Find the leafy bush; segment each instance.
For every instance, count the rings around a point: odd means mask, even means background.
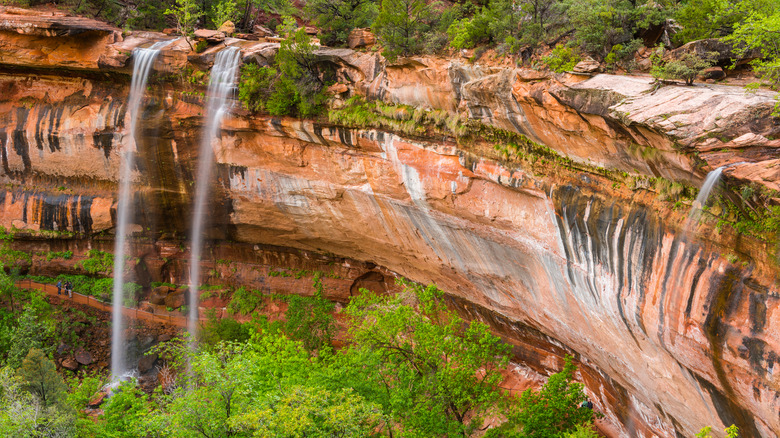
[[[71,259],[73,255],[73,251],[67,250],[69,251],[53,252],[48,252],[46,255],[46,261],[50,261],[56,258],[61,258],[67,260]]]
[[[651,69],[651,75],[656,78],[660,79],[675,80],[684,80],[687,85],[692,85],[694,80],[706,69],[712,66],[714,63],[711,56],[703,58],[692,52],[682,53],[678,59],[664,61],[657,53],[653,59],[653,65]]]
[[[331,342],[335,333],[336,327],[332,313],[334,304],[320,297],[307,297],[294,295],[289,298],[284,330],[291,338],[302,342],[307,351],[317,351]]]
[[[276,56],[274,67],[263,67],[247,65],[243,68],[239,85],[239,98],[246,108],[253,111],[267,111],[274,116],[289,115],[304,117],[312,116],[322,111],[326,96],[323,91],[324,84],[319,77],[319,72],[312,54],[314,49],[311,40],[303,28],[298,28],[294,19],[287,17],[281,30],[285,37]]]
[[[109,274],[113,271],[114,259],[114,255],[110,253],[93,249],[87,252],[88,259],[79,262],[76,266],[80,267],[91,274]]]
[[[174,6],[165,10],[164,14],[173,16],[176,21],[178,31],[182,35],[188,38],[192,36],[196,25],[199,19],[203,14],[196,0],[176,0]]]
[[[579,54],[572,48],[561,45],[557,45],[548,56],[544,57],[542,61],[552,70],[558,73],[566,71],[571,71],[576,64],[581,61]]]
[[[227,311],[231,314],[249,315],[249,314],[257,309],[263,308],[263,297],[262,293],[256,290],[248,289],[244,287],[241,287],[234,291],[231,301],[227,307]]]
[[[237,4],[236,0],[219,0],[212,4],[211,8],[208,14],[208,17],[211,21],[214,28],[218,28],[227,21],[233,22],[238,15]]]
[[[251,324],[243,324],[231,318],[217,318],[214,308],[206,310],[207,321],[200,333],[200,340],[207,345],[214,347],[221,342],[244,342],[250,339],[252,328]]]
[[[636,52],[642,47],[642,39],[634,39],[625,44],[615,44],[605,58],[605,62],[608,70],[613,70],[619,66],[630,72],[635,68],[635,63],[633,57]]]
[[[349,33],[356,28],[369,27],[378,13],[377,3],[371,0],[311,0],[306,3],[306,12],[314,18],[314,22],[321,30],[320,36],[323,44],[331,46],[338,46],[346,44]]]
[[[383,46],[383,55],[392,62],[400,56],[411,56],[422,52],[423,35],[430,29],[435,8],[429,7],[425,0],[382,0],[380,12],[372,26]]]
[[[538,391],[527,389],[515,400],[508,415],[508,421],[489,436],[494,437],[502,436],[501,432],[513,437],[512,431],[522,430],[522,436],[529,438],[545,438],[559,436],[565,433],[574,432],[577,426],[590,422],[595,418],[593,409],[579,406],[587,399],[583,390],[583,384],[574,382],[574,372],[577,368],[573,365],[571,357],[566,356],[563,370],[550,376],[546,384]]]
[[[489,41],[491,37],[489,18],[488,14],[478,14],[473,17],[456,20],[451,24],[447,30],[451,46],[457,49],[472,48],[477,44]]]

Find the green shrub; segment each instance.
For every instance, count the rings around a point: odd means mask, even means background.
[[[286,115],[308,117],[315,115],[322,111],[326,97],[324,93],[324,84],[319,76],[319,72],[313,57],[314,48],[304,28],[298,28],[294,19],[287,17],[281,31],[285,37],[275,58],[274,67],[262,67],[255,65],[247,65],[242,70],[239,86],[239,99],[246,108],[252,111],[266,111],[273,115],[281,116]]]
[[[317,351],[332,341],[336,327],[332,313],[334,304],[320,297],[307,297],[294,295],[289,298],[284,330],[291,338],[301,341],[308,351]]]
[[[573,68],[581,59],[578,53],[572,48],[561,45],[557,45],[548,56],[544,57],[543,60],[544,64],[553,71],[558,73],[566,71],[571,71]]]
[[[93,249],[87,252],[88,258],[78,263],[76,266],[81,268],[91,274],[103,274],[101,273],[109,274],[113,271],[114,259],[113,254],[98,250]]]
[[[330,46],[339,46],[344,45],[350,32],[356,28],[369,27],[378,13],[377,3],[371,0],[308,0],[306,4],[306,12],[314,18],[314,22],[321,30],[320,37],[323,44]]]
[[[71,259],[73,255],[73,251],[67,250],[69,251],[53,252],[48,252],[46,255],[46,261],[50,261],[56,258],[59,258],[67,260]]]
[[[249,315],[252,312],[263,307],[263,297],[262,293],[256,290],[252,290],[242,287],[241,287],[234,291],[231,301],[227,307],[227,311],[231,314]]]
[[[637,66],[633,58],[635,53],[642,47],[642,39],[634,39],[625,44],[615,44],[605,58],[605,62],[608,70],[613,70],[617,67],[621,67],[629,72]]]
[[[684,80],[687,85],[692,85],[694,80],[706,69],[714,65],[713,54],[708,54],[701,58],[697,53],[687,52],[680,55],[678,59],[664,61],[661,55],[657,51],[653,57],[653,65],[651,69],[651,74],[654,78],[670,80]],[[658,50],[663,50],[663,47]]]

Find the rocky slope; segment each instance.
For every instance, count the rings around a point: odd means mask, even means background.
[[[340,126],[324,122],[248,115],[236,108],[213,147],[219,169],[213,182],[214,204],[209,234],[217,248],[258,245],[266,258],[282,254],[315,254],[340,266],[358,266],[338,288],[345,291],[379,271],[384,286],[390,273],[439,285],[463,314],[487,321],[514,346],[515,359],[544,374],[560,368],[563,354],[575,355],[610,436],[692,436],[701,426],[738,424],[745,436],[768,437],[780,434],[780,385],[775,368],[780,347],[777,246],[726,229],[717,234],[711,223],[685,233],[685,213],[660,200],[650,177],[699,185],[708,170],[728,163],[731,184],[751,183],[769,193],[779,188],[778,120],[769,116],[775,100],[772,93],[745,94],[740,88],[711,85],[655,88],[647,77],[548,75],[529,70],[483,66],[450,59],[414,58],[390,64],[374,53],[322,48],[316,53],[320,62],[331,67],[340,84],[332,105],[339,107],[350,94],[438,111],[464,123],[468,119],[494,128],[486,133],[519,133],[573,161],[550,155],[512,158],[495,151],[492,136],[476,134],[466,140],[432,128],[412,135],[364,126]],[[7,12],[0,17],[0,105],[3,177],[5,184],[0,225],[20,229],[17,248],[93,244],[96,235],[112,233],[120,149],[125,147],[129,114],[125,112],[132,48],[166,36],[146,33],[126,36],[102,25],[68,17],[33,18]],[[269,63],[278,45],[267,41],[228,40],[194,55],[182,39],[169,45],[157,62],[145,104],[136,165],[136,249],[157,262],[146,265],[149,279],[185,279],[186,254],[175,251],[186,235],[203,109],[202,85],[191,85],[192,69],[205,69],[224,45],[240,46],[245,62]],[[260,253],[232,248],[219,256],[251,263]],[[159,260],[170,257],[178,259],[174,272]],[[82,239],[64,240],[62,232],[77,232]],[[252,285],[262,280],[256,275],[241,279]]]

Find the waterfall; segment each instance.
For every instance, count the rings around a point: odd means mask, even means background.
[[[708,173],[701,189],[692,207],[684,226],[684,234],[688,234],[692,229],[699,222],[703,208],[704,208],[712,190],[720,178],[722,173],[726,166],[721,166]]]
[[[211,180],[211,175],[213,156],[212,141],[218,138],[222,119],[229,109],[228,99],[234,90],[240,55],[239,48],[229,47],[218,53],[211,71],[207,95],[208,100],[206,109],[204,129],[200,147],[199,156],[198,172],[196,182],[195,207],[191,231],[189,289],[189,306],[188,331],[194,341],[197,329],[199,297],[198,290],[200,278],[200,260],[203,244],[203,234],[205,226],[207,201]]]
[[[146,86],[154,61],[161,49],[171,41],[156,43],[149,48],[137,48],[133,50],[133,70],[130,91],[126,110],[130,117],[130,125],[128,131],[130,142],[125,143],[121,157],[117,214],[117,223],[114,254],[112,316],[112,337],[111,370],[113,379],[121,378],[126,372],[125,365],[125,357],[126,347],[123,335],[124,326],[122,314],[126,241],[128,222],[131,216],[131,208],[132,164],[134,160],[134,152],[137,148],[136,132],[140,109]]]

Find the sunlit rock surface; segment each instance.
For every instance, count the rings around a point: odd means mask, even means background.
[[[674,211],[648,191],[615,188],[608,178],[551,165],[531,170],[498,160],[490,145],[465,145],[446,138],[410,138],[381,130],[349,128],[287,118],[253,117],[236,108],[213,147],[217,164],[209,235],[217,244],[258,245],[269,253],[318,254],[365,265],[336,287],[344,300],[361,277],[366,285],[387,285],[391,273],[441,286],[460,313],[485,320],[514,346],[515,359],[544,374],[558,370],[563,354],[576,354],[589,392],[606,417],[603,429],[612,436],[691,436],[703,426],[739,425],[745,436],[771,437],[780,433],[777,362],[780,347],[777,248],[732,234],[715,235],[710,225],[686,237],[681,229],[686,212]],[[441,59],[414,58],[390,65],[376,54],[324,48],[316,52],[320,60],[334,65],[338,80],[357,93],[389,102],[457,112],[505,130],[521,133],[582,163],[638,174],[701,183],[708,167],[734,162],[731,176],[777,188],[776,120],[769,117],[774,94],[750,95],[731,87],[664,87],[655,91],[648,79],[600,75],[590,78],[563,75],[553,78],[532,71],[482,66]],[[33,234],[42,230],[94,233],[113,230],[119,151],[127,145],[128,52],[159,37],[142,33],[107,43],[115,34],[97,29],[103,35],[81,52],[58,52],[61,60],[15,56],[37,46],[56,48],[58,36],[0,31],[0,135],[4,183],[0,224]],[[164,50],[144,105],[135,171],[137,250],[149,255],[148,272],[180,279],[187,267],[160,262],[164,258],[187,259],[177,245],[148,243],[184,239],[187,232],[204,102],[196,87],[184,90],[164,78],[188,63],[209,66],[219,46],[195,56],[178,41]],[[271,62],[277,44],[227,39],[226,43],[242,47],[245,62]],[[213,256],[250,261],[261,253],[235,248]],[[252,285],[263,280],[248,268],[240,280]],[[381,266],[381,281],[362,276]]]

